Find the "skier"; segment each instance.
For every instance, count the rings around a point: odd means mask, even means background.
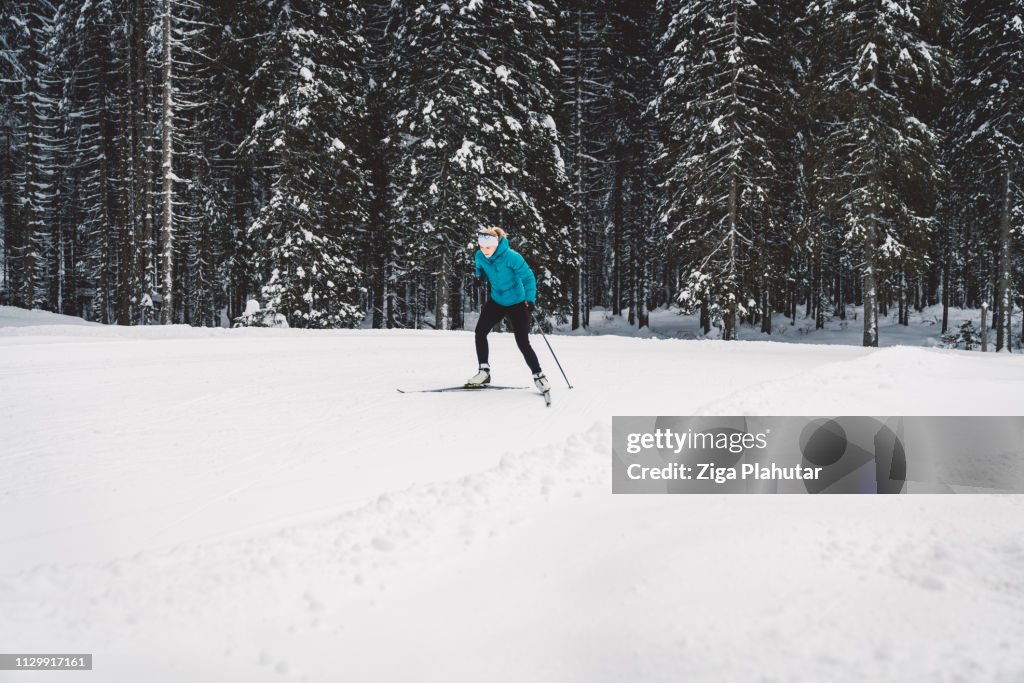
[[[475,343],[479,366],[479,372],[467,381],[466,386],[482,386],[490,383],[490,367],[488,363],[488,348],[487,335],[495,324],[506,317],[510,320],[517,345],[530,369],[537,389],[546,395],[550,388],[550,384],[542,371],[536,354],[529,343],[528,335],[532,309],[535,305],[536,291],[536,278],[523,256],[509,247],[508,239],[501,228],[482,229],[478,234],[479,249],[475,254],[475,271],[479,282],[485,274],[491,285],[491,296],[482,308],[475,330]]]

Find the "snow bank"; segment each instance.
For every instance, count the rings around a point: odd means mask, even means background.
[[[3,308],[0,320],[0,639],[8,652],[93,652],[93,673],[0,672],[0,681],[62,681],[70,675],[94,681],[621,681],[1020,680],[1024,670],[1016,645],[1024,635],[1024,498],[999,495],[862,497],[611,496],[609,426],[615,414],[1013,414],[1024,377],[1024,357],[911,347],[871,350],[852,346],[558,335],[548,337],[576,388],[568,392],[542,339],[532,340],[554,387],[551,409],[533,391],[400,395],[394,389],[453,385],[475,370],[472,333],[431,331],[132,328],[75,323]],[[510,334],[494,333],[490,359],[496,383],[527,384],[530,377]]]

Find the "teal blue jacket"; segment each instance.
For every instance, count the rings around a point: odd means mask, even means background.
[[[486,275],[491,284],[491,297],[497,303],[503,306],[510,306],[526,301],[535,304],[536,294],[536,278],[523,256],[509,247],[507,237],[502,237],[495,251],[490,258],[486,257],[481,250],[477,250],[475,257],[475,270],[477,275]]]

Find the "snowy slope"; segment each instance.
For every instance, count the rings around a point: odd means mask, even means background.
[[[965,680],[1020,681],[1024,676],[1024,498],[1017,496],[787,497],[611,496],[610,425],[614,414],[1013,414],[1019,412],[1024,357],[903,347],[870,351],[856,346],[672,340],[558,335],[549,337],[576,388],[568,391],[541,338],[532,341],[555,388],[550,409],[533,392],[398,394],[395,389],[457,384],[476,368],[469,332],[240,330],[82,325],[60,316],[0,307],[0,642],[4,652],[93,652],[93,673],[0,672],[0,681],[354,681]],[[526,384],[530,377],[510,335],[492,335],[492,364],[498,384]]]

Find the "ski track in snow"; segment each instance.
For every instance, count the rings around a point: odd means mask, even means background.
[[[795,376],[752,383],[698,407],[693,415],[733,414],[738,415],[919,415],[1014,415],[1019,414],[1018,402],[984,399],[994,386],[1004,385],[1008,392],[1016,391],[1024,380],[1024,358],[1001,356],[995,364],[989,357],[939,349],[919,349],[908,347],[895,347],[876,350],[849,358],[809,367]],[[780,411],[779,394],[786,396],[784,410]],[[975,397],[981,401],[980,407],[974,403]]]
[[[429,386],[465,366],[473,341],[468,333],[360,332],[321,335],[290,331],[143,331],[57,326],[0,328],[0,639],[8,652],[94,652],[94,672],[0,672],[0,683],[76,679],[103,681],[814,681],[1024,681],[1024,497],[1008,495],[923,496],[611,496],[609,449],[612,414],[1009,414],[1024,375],[1019,359],[907,348],[875,350],[771,344],[551,337],[577,389],[568,393],[544,346],[542,360],[555,388],[550,410],[535,396],[400,395],[392,387]],[[510,335],[495,335],[491,353],[509,384],[526,374]]]
[[[909,670],[929,680],[1016,680],[1014,635],[1024,632],[1024,546],[1020,540],[1022,506],[1011,496],[975,498],[932,496],[867,499],[840,496],[828,506],[811,497],[756,497],[744,501],[738,515],[732,498],[635,496],[609,507],[600,491],[610,490],[606,453],[608,425],[598,423],[561,446],[503,457],[496,468],[446,482],[413,485],[336,517],[257,535],[179,546],[94,565],[49,565],[4,578],[0,588],[10,623],[37,624],[39,636],[61,634],[63,642],[84,643],[129,671],[145,658],[158,681],[202,674],[179,661],[186,652],[206,658],[190,664],[206,673],[250,680],[320,680],[327,674],[360,680],[472,680],[475,666],[484,666],[486,680],[519,680],[533,669],[517,652],[546,654],[550,680],[678,680],[676,676],[733,680],[844,680],[837,672],[861,670],[869,657],[880,680],[899,680]],[[383,643],[404,653],[394,660],[353,656]],[[773,663],[800,660],[800,674],[768,675]],[[217,643],[208,642],[209,630],[189,634],[193,624],[216,624],[225,630]],[[460,648],[489,653],[484,662],[471,657],[459,674]],[[457,644],[449,633],[432,631],[455,617]],[[325,652],[338,651],[338,659],[325,664]],[[544,636],[515,630],[529,624]],[[430,673],[430,664],[444,661],[444,670]]]

